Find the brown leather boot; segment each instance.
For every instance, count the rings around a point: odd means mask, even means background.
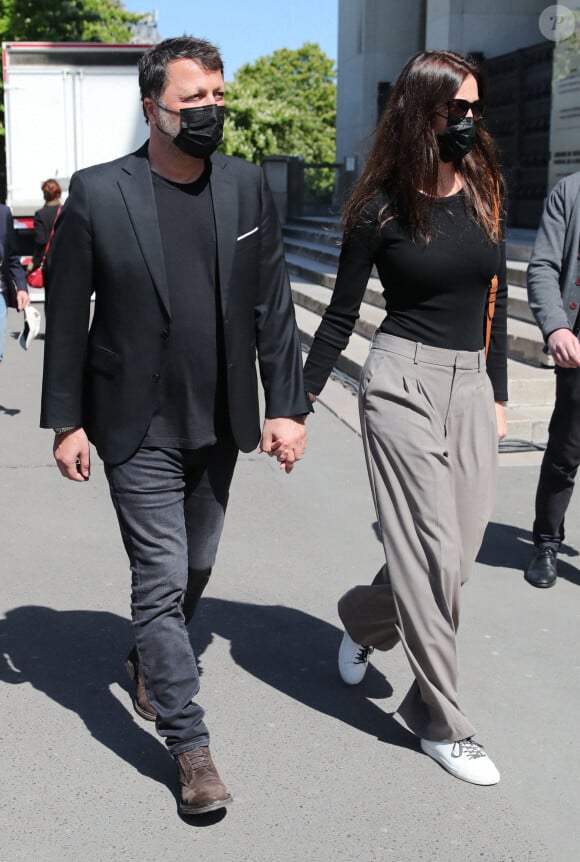
[[[146,692],[144,679],[136,648],[134,646],[126,658],[125,665],[130,678],[136,681],[136,689],[133,698],[133,703],[135,711],[143,718],[150,721],[155,721],[157,716],[155,709],[149,703]]]
[[[181,798],[179,806],[180,814],[189,815],[204,814],[224,807],[234,801],[219,776],[208,747],[204,746],[189,750],[175,756],[181,787]]]

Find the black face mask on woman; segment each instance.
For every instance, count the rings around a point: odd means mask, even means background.
[[[474,119],[470,117],[466,117],[459,121],[450,125],[440,134],[437,136],[440,157],[443,162],[452,162],[459,161],[465,157],[472,148],[476,137],[476,128]]]
[[[174,144],[189,156],[202,159],[208,158],[216,149],[222,141],[225,111],[224,106],[213,104],[197,107],[181,109],[179,112],[171,110],[158,103],[156,103],[161,110],[180,117],[180,131],[174,138],[162,129],[159,130],[171,138]]]

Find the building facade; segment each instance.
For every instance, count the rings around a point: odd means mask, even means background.
[[[423,50],[448,50],[475,55],[485,66],[490,79],[488,125],[498,142],[510,194],[509,223],[524,227],[536,227],[548,185],[554,174],[550,170],[550,139],[555,140],[551,93],[554,76],[554,48],[558,42],[547,29],[548,0],[404,0],[339,0],[339,18],[337,96],[337,162],[349,165],[357,174],[362,167],[373,131],[392,82],[411,55]],[[578,8],[578,0],[568,1],[568,7]],[[575,168],[569,158],[570,171]],[[574,77],[574,69],[567,71]]]

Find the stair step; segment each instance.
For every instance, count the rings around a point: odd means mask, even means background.
[[[507,276],[508,284],[514,285],[526,288],[527,284],[527,273],[528,263],[523,261],[513,260],[508,258],[507,263]]]
[[[335,269],[337,268],[340,254],[340,248],[302,239],[298,240],[293,238],[284,237],[284,247],[287,255],[294,255],[321,262]]]
[[[544,341],[537,325],[531,322],[508,318],[508,329],[507,338],[508,356],[541,366],[546,366],[552,364],[548,355],[544,353]]]
[[[548,431],[549,423],[552,412],[552,407],[544,406],[539,406],[529,409],[518,407],[513,408],[508,405],[506,409],[507,431],[507,438],[527,441],[544,445],[548,439]]]
[[[526,287],[512,284],[508,284],[508,317],[510,317],[534,323],[536,323],[528,302],[528,296]]]
[[[347,347],[339,357],[336,364],[337,369],[357,380],[368,355],[370,344],[369,340],[355,332],[351,336]],[[301,306],[296,306],[295,311],[297,324],[302,340],[307,346],[311,345],[320,322],[319,315]]]
[[[306,225],[286,224],[283,227],[283,233],[285,237],[297,241],[302,240],[331,246],[339,248],[342,236],[342,231],[318,226],[311,227]]]
[[[320,285],[309,283],[303,280],[295,279],[292,282],[292,292],[295,303],[315,313],[321,317],[327,306],[331,295],[331,291]],[[362,302],[359,319],[355,323],[354,332],[370,340],[376,330],[381,324],[385,317],[385,311],[375,306]]]
[[[509,402],[511,408],[525,410],[529,408],[544,407],[552,409],[555,397],[555,377],[553,369],[532,365],[512,359],[508,359],[508,380]]]
[[[530,258],[536,238],[536,230],[530,229],[512,228],[508,227],[506,233],[506,250],[508,259],[518,260],[527,262]]]
[[[295,275],[311,283],[319,284],[332,290],[334,286],[336,275],[336,269],[319,262],[304,257],[293,253],[287,253],[285,257],[288,270],[291,276]]]

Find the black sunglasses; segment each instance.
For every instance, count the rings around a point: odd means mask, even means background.
[[[470,102],[464,99],[451,99],[447,101],[448,114],[447,118],[450,123],[458,122],[464,119],[471,108],[474,121],[480,121],[484,115],[486,107],[484,101],[480,99]]]

